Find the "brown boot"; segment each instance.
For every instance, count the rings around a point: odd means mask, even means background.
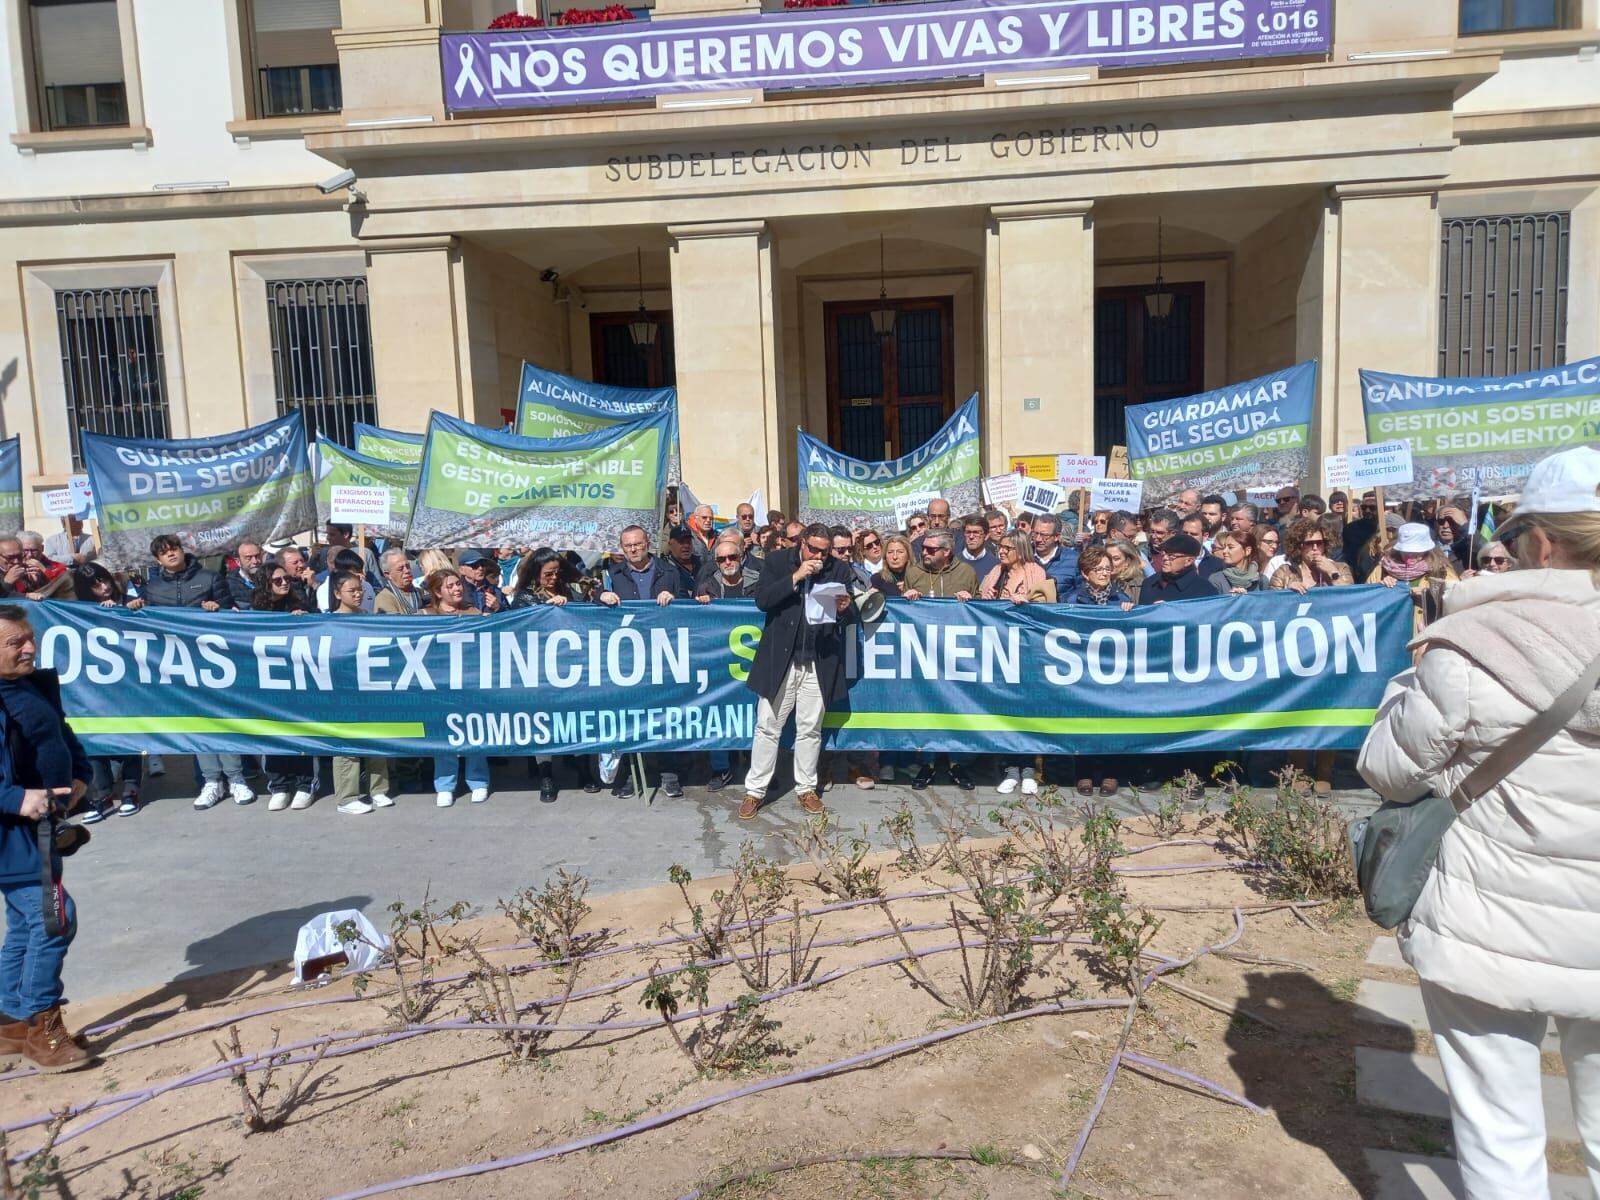
[[[27,1036],[30,1026],[29,1021],[14,1021],[9,1019],[0,1025],[0,1071],[8,1071],[20,1065],[25,1052]]]
[[[34,1016],[29,1023],[29,1029],[23,1053],[34,1066],[45,1073],[56,1073],[74,1070],[87,1066],[93,1061],[93,1056],[76,1041],[66,1030],[59,1005]]]

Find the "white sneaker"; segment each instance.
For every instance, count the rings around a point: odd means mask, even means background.
[[[1017,791],[1020,781],[1018,768],[1007,768],[1004,777],[998,784],[996,789],[999,794],[1009,795]]]
[[[370,796],[370,803],[376,808],[384,808],[393,807],[395,802],[391,797],[384,793],[375,793]]]
[[[1021,791],[1023,795],[1032,796],[1038,794],[1038,786],[1036,778],[1030,775],[1021,780]]]
[[[337,806],[337,811],[342,814],[349,815],[365,815],[373,812],[373,806],[362,798],[356,797]]]
[[[247,805],[254,802],[256,796],[252,789],[242,780],[232,781],[229,787],[229,795],[236,805]]]
[[[441,808],[454,806],[454,797],[452,792],[440,791],[436,793],[436,806]]]
[[[297,790],[294,795],[290,807],[294,810],[303,810],[310,807],[314,802],[315,797],[311,791]]]
[[[288,807],[290,799],[290,793],[280,791],[272,793],[269,798],[267,806],[268,811],[281,811]]]
[[[146,776],[157,777],[165,775],[166,770],[162,756],[158,755],[149,755],[146,762],[145,772]]]
[[[193,803],[193,807],[198,810],[206,810],[218,804],[223,797],[223,786],[221,782],[213,780],[206,783],[199,795]]]
[[[480,804],[486,801],[489,797],[489,789],[485,788],[472,789],[470,796],[471,803]]]

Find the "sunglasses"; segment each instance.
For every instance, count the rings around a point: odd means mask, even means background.
[[[1301,544],[1305,547],[1324,547],[1326,543],[1325,539],[1307,539]]]
[[[802,544],[806,550],[814,555],[820,556],[827,555],[831,550],[831,546],[825,545],[820,547],[812,543],[807,542]]]
[[[736,562],[740,561],[740,555],[719,555],[715,556],[715,561],[719,563]]]
[[[926,528],[926,522],[922,521],[915,521],[908,524],[908,529],[912,531],[918,531]]]
[[[881,544],[878,539],[864,539],[861,546],[865,549],[877,549]]]
[[[1486,565],[1501,565],[1508,566],[1511,560],[1506,556],[1491,556],[1482,558],[1482,562]]]
[[[288,576],[275,576],[269,581],[271,586],[289,586],[290,582]]]

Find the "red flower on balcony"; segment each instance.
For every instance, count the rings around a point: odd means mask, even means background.
[[[512,11],[501,14],[492,20],[487,27],[491,31],[512,29],[541,28],[545,25],[541,18]]]
[[[620,3],[614,3],[599,9],[568,9],[556,15],[555,22],[558,26],[572,26],[631,21],[635,19],[633,12]]]
[[[784,0],[783,9],[790,10],[824,8],[843,6],[847,4],[849,0]]]

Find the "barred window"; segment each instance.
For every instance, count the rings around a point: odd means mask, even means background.
[[[296,407],[303,413],[309,437],[324,437],[349,447],[354,445],[354,425],[358,422],[377,423],[365,278],[352,277],[274,281],[267,283],[275,388],[279,415],[285,415]]]
[[[1442,224],[1439,375],[1444,376],[1489,376],[1519,373],[1565,363],[1570,212],[1445,219]]]
[[[82,469],[81,434],[86,431],[123,437],[164,439],[170,436],[158,296],[154,286],[66,290],[56,291],[56,309],[74,469]]]

